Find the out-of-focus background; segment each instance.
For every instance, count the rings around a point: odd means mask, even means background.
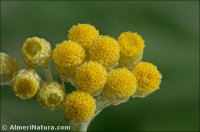
[[[100,30],[101,34],[106,34],[111,36],[117,38],[120,33],[126,31],[135,31],[142,35],[146,45],[145,47],[143,60],[152,62],[157,65],[163,76],[160,90],[159,90],[145,98],[130,99],[127,103],[122,104],[118,106],[112,106],[104,110],[94,120],[90,125],[89,130],[105,130],[109,131],[113,130],[148,131],[195,131],[199,130],[199,41],[199,1],[182,1],[149,2],[145,1],[139,2],[89,2],[67,1],[53,2],[47,1],[39,2],[1,1],[1,52],[5,52],[15,57],[19,62],[22,69],[24,65],[21,54],[21,47],[26,38],[32,36],[39,36],[44,38],[50,42],[53,49],[57,43],[67,39],[67,30],[73,25],[79,23],[90,23]],[[12,90],[9,86],[1,86],[1,125],[9,125],[13,124],[22,125],[28,125],[32,124],[41,125],[66,125],[65,119],[61,110],[52,111],[42,108],[37,102],[35,98],[28,100],[22,100],[15,96]],[[53,70],[54,78],[56,78],[56,74],[51,61],[51,69]],[[37,69],[41,76],[43,71]]]

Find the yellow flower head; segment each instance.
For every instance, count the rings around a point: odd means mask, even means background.
[[[94,40],[93,46],[92,44],[89,50],[89,57],[90,59],[99,63],[103,65],[106,69],[110,69],[117,66],[117,65],[120,55],[119,45],[115,39],[108,36],[101,36]]]
[[[79,65],[82,63],[85,57],[85,52],[83,48],[76,43],[72,41],[68,40],[70,41],[64,41],[60,44],[57,44],[55,49],[53,51],[53,59],[56,65],[57,65],[62,68],[69,67],[71,67]]]
[[[19,69],[18,65],[15,59],[7,54],[5,53],[0,53],[0,64],[1,62],[0,67],[0,83],[3,84],[9,84],[11,81],[14,73],[18,71]]]
[[[124,68],[119,68],[114,70],[113,70],[109,73],[108,77],[107,82],[103,91],[103,94],[106,100],[110,101],[113,104],[118,104],[125,101],[131,96],[135,93],[137,85],[137,82],[135,77],[128,69]]]
[[[23,45],[22,50],[23,57],[25,62],[28,67],[35,67],[42,66],[44,67],[48,65],[51,59],[51,47],[49,42],[48,42],[44,39],[37,37],[33,37],[26,39],[26,40]]]
[[[22,99],[27,99],[31,98],[35,95],[39,88],[40,82],[40,78],[37,73],[33,70],[29,69],[23,69],[19,71],[18,71],[16,75],[13,77],[12,82],[11,84],[14,91],[16,95]]]
[[[76,84],[79,88],[81,90],[85,92],[87,92],[92,95],[97,95],[101,93],[101,91],[102,91],[107,79],[107,72],[105,68],[100,64],[96,62],[90,61],[91,62],[87,62],[81,65],[76,73]]]
[[[156,66],[155,67],[152,63],[146,62],[140,62],[139,64],[135,66],[136,67],[132,69],[132,72],[135,76],[138,82],[138,86],[137,91],[138,96],[144,96],[149,94],[158,89],[161,82],[161,75]]]
[[[42,85],[38,92],[37,96],[37,100],[41,105],[45,107],[53,110],[54,109],[60,106],[61,102],[63,101],[65,96],[64,87],[58,83],[54,81],[52,82],[46,83]]]
[[[73,122],[85,122],[89,120],[94,114],[96,110],[96,102],[94,98],[90,95],[87,93],[80,91],[75,91],[67,95],[66,96],[63,106],[64,112],[66,118]]]
[[[67,78],[73,75],[76,67],[80,65],[84,60],[85,56],[85,51],[81,46],[74,42],[69,40],[70,41],[64,41],[60,44],[57,44],[55,49],[53,51],[53,59],[57,70],[59,74],[65,75],[63,76]]]
[[[72,27],[68,32],[68,39],[78,43],[82,45],[83,48],[89,48],[92,43],[92,42],[95,38],[99,36],[99,32],[98,29],[97,31],[95,27],[89,24],[80,24],[76,25],[72,26]]]
[[[144,48],[145,44],[144,46],[144,41],[140,35],[136,33],[130,32],[124,32],[123,34],[122,32],[118,38],[118,40],[120,47],[120,52],[122,56],[125,56],[132,57],[141,53],[141,51],[142,53]]]

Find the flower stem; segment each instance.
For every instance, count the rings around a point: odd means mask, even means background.
[[[111,105],[110,104],[110,103],[104,100],[102,96],[102,95],[98,96],[96,98],[97,111],[96,109],[95,116],[96,116],[105,108]]]
[[[70,125],[73,132],[75,131],[78,132],[87,132],[87,129],[89,125],[91,120],[83,123],[78,123],[70,122]]]
[[[43,69],[46,79],[46,81],[50,82],[54,80],[53,79],[51,71],[49,65],[45,67],[43,67]]]

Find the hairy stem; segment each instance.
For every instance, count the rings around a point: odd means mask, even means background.
[[[75,131],[78,132],[87,132],[87,129],[89,125],[91,120],[83,123],[78,123],[70,122],[70,126],[72,131],[75,132]]]

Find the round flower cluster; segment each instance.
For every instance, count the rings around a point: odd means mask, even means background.
[[[57,68],[57,71],[60,77],[65,81],[71,82],[76,87],[77,93],[75,92],[68,94],[64,102],[63,109],[66,117],[70,119],[74,122],[79,122],[89,120],[92,116],[95,110],[95,106],[93,102],[88,99],[84,99],[83,95],[87,94],[87,97],[94,98],[101,96],[105,102],[109,102],[110,104],[117,105],[123,102],[125,102],[131,97],[143,97],[149,94],[158,89],[161,81],[161,75],[157,69],[153,64],[146,62],[141,62],[145,45],[143,40],[141,36],[137,33],[128,31],[129,32],[124,32],[119,35],[118,39],[116,39],[107,35],[101,35],[99,31],[93,25],[87,24],[79,24],[71,27],[68,31],[68,40],[65,42],[72,42],[78,46],[72,50],[66,50],[70,48],[70,44],[65,43],[61,49],[59,43],[53,51],[53,59]],[[85,102],[86,100],[88,107],[86,107]],[[152,66],[146,65],[142,64],[149,64]],[[86,115],[84,118],[82,114]],[[89,106],[90,110],[87,110]],[[89,118],[89,112],[91,116]],[[78,112],[82,111],[81,114]],[[60,65],[57,63],[60,62]]]
[[[84,122],[86,121],[93,116],[96,109],[96,102],[94,98],[92,96],[85,92],[79,91],[74,91],[66,96],[63,107],[64,109],[64,111],[65,117],[74,122]]]
[[[114,104],[118,104],[124,101],[125,101],[131,96],[135,93],[137,85],[137,82],[135,77],[128,69],[124,68],[118,68],[114,70],[113,70],[109,73],[108,78],[104,91],[104,95],[107,100]]]
[[[53,58],[55,66],[57,71],[60,76],[61,77],[66,81],[70,81],[74,79],[75,73],[78,66],[84,61],[85,57],[85,50],[78,44],[77,43],[70,40],[68,41],[64,41],[61,43],[56,45],[56,47],[53,51]]]
[[[1,82],[5,81],[10,82],[16,95],[23,99],[28,99],[37,95],[37,101],[44,107],[52,110],[61,106],[65,116],[70,122],[77,123],[82,123],[90,120],[101,110],[98,99],[111,105],[117,105],[126,101],[131,97],[143,97],[155,91],[159,88],[161,81],[161,75],[156,66],[149,62],[142,62],[143,52],[145,46],[143,38],[138,33],[129,31],[121,33],[117,39],[114,38],[108,35],[101,35],[99,31],[93,25],[87,24],[78,24],[73,26],[68,30],[67,39],[57,44],[56,45],[52,53],[50,43],[45,40],[45,39],[37,37],[31,37],[26,40],[23,45],[22,50],[23,57],[26,65],[26,69],[18,70],[18,67],[15,61],[1,53],[1,60],[3,60],[3,66],[1,69],[1,75],[3,79]],[[61,84],[55,81],[51,78],[47,79],[47,82],[42,80],[33,68],[40,67],[45,67],[45,73],[47,78],[51,74],[48,66],[51,60],[52,58]],[[65,88],[62,82],[63,81],[70,83],[75,86],[75,90],[70,93],[65,93]],[[13,65],[13,68],[10,68],[9,65]]]
[[[107,72],[105,68],[100,64],[96,62],[90,61],[91,62],[86,62],[80,66],[76,73],[76,78],[75,76],[76,81],[76,85],[78,86],[80,90],[87,92],[92,95],[97,95],[102,91],[107,79]]]

